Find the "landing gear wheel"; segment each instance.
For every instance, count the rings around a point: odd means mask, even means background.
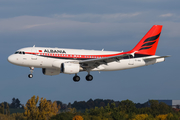
[[[87,75],[86,78],[87,81],[92,81],[93,80],[93,76],[91,75]]]
[[[74,76],[73,78],[74,82],[79,82],[80,81],[80,77],[78,76]]]
[[[34,76],[31,74],[29,74],[28,77],[31,78]]]

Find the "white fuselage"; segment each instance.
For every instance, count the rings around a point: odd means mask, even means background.
[[[56,68],[56,64],[58,63],[59,64],[72,61],[77,61],[81,60],[92,59],[103,58],[113,56],[120,54],[121,54],[121,52],[109,51],[99,51],[93,50],[73,49],[55,48],[35,47],[27,47],[29,48],[25,48],[18,50],[19,52],[10,56],[9,55],[8,61],[12,63],[13,64],[26,67],[45,68]],[[149,61],[145,61],[144,58],[147,58],[147,57],[136,57],[138,58],[128,58],[113,62],[112,62],[105,64],[100,65],[96,68],[90,70],[93,71],[110,71],[121,70],[139,67],[153,64],[164,61],[164,58],[161,58]],[[150,58],[156,57],[158,56],[148,56],[149,59]]]

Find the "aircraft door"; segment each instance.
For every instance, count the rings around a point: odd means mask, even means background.
[[[34,47],[34,49],[31,49],[31,54],[32,52],[31,57],[32,60],[37,60],[37,56],[36,55],[37,51]]]
[[[129,58],[129,65],[134,65],[134,60],[132,55],[130,55]]]

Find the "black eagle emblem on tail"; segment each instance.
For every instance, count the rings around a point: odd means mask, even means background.
[[[154,43],[156,43],[156,41],[159,37],[161,33],[158,34],[158,35],[151,37],[147,38],[143,43],[143,44],[139,50],[139,51],[142,50],[148,49],[151,48]]]

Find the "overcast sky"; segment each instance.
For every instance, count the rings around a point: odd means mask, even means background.
[[[29,1],[19,0],[0,0],[0,50],[1,60],[0,65],[1,71],[0,102],[6,101],[10,103],[13,97],[18,98],[23,104],[34,95],[46,98],[53,101],[55,100],[59,100],[65,103],[77,101],[88,101],[90,98],[95,99],[112,99],[118,101],[129,99],[136,103],[143,103],[150,99],[180,99],[179,93],[180,89],[179,69],[180,69],[179,61],[180,41],[180,0],[94,0],[87,1],[83,0],[33,0]],[[127,51],[132,49],[154,24],[159,24],[164,25],[156,54],[159,55],[172,55],[164,62],[149,66],[120,71],[102,72],[90,72],[94,77],[93,81],[89,82],[84,79],[88,72],[83,72],[78,74],[81,78],[80,82],[76,83],[72,81],[73,75],[60,74],[56,76],[46,76],[42,74],[42,70],[37,67],[34,71],[34,77],[31,79],[28,78],[29,68],[17,66],[8,63],[7,58],[17,50],[24,47],[30,47],[34,45],[41,47],[77,48],[78,49],[92,49],[99,50],[103,49],[110,51]]]

